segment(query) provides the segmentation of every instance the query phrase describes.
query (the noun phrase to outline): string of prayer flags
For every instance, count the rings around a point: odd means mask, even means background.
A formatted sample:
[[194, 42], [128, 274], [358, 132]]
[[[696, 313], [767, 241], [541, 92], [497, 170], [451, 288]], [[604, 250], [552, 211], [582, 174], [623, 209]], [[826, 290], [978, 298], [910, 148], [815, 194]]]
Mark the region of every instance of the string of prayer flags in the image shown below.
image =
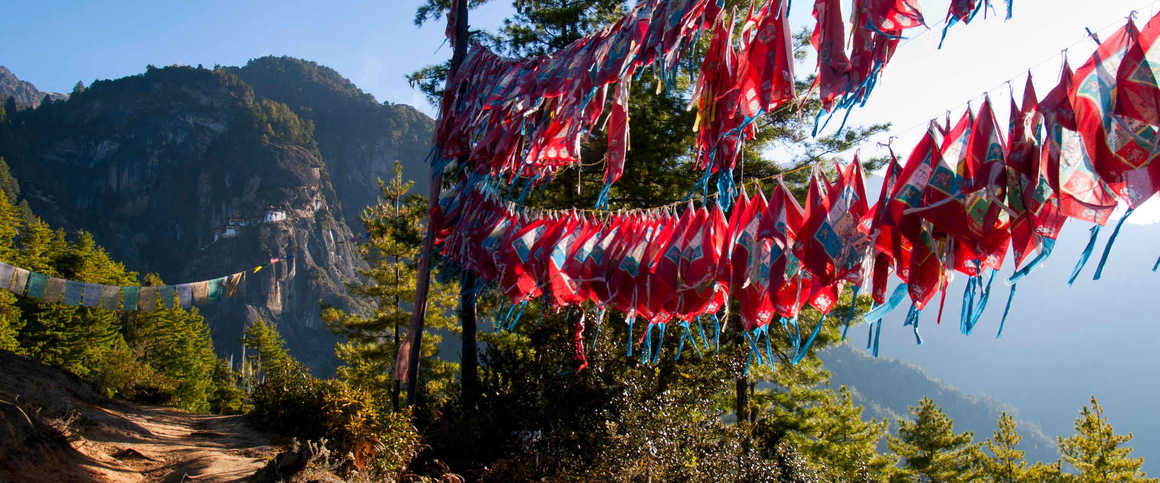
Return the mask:
[[[213, 279], [174, 285], [141, 287], [137, 286], [116, 286], [62, 279], [27, 270], [0, 261], [0, 287], [16, 294], [39, 299], [44, 302], [113, 310], [150, 312], [165, 308], [181, 307], [187, 309], [196, 304], [215, 302], [224, 296], [233, 297], [248, 271], [238, 272], [228, 276]], [[292, 260], [287, 258], [270, 258], [269, 265]], [[255, 274], [263, 265], [252, 270]]]
[[614, 118], [609, 131], [609, 157], [605, 175], [608, 183], [618, 179], [622, 153], [627, 150], [627, 96], [630, 81], [646, 66], [653, 66], [662, 82], [672, 84], [682, 52], [691, 46], [702, 26], [713, 23], [720, 10], [712, 0], [649, 0], [638, 5], [617, 23], [578, 40], [558, 52], [528, 59], [505, 59], [474, 43], [443, 94], [435, 140], [440, 160], [448, 160], [465, 155], [476, 170], [500, 176], [546, 182], [560, 169], [580, 162], [580, 144], [596, 128], [611, 86]]
[[[1139, 33], [1131, 23], [1107, 41], [1077, 73], [1064, 63], [1060, 80], [1040, 101], [1029, 78], [1020, 103], [1011, 94], [1011, 117], [1004, 128], [994, 114], [990, 98], [943, 127], [933, 122], [903, 162], [892, 152], [878, 200], [872, 206], [866, 198], [861, 165], [857, 159], [828, 175], [817, 168], [811, 177], [804, 209], [781, 183], [749, 193], [742, 189], [729, 211], [720, 203], [690, 201], [680, 211], [670, 207], [614, 213], [528, 210], [500, 198], [497, 177], [466, 177], [439, 203], [431, 221], [444, 257], [493, 283], [512, 304], [496, 325], [509, 330], [517, 324], [524, 305], [539, 297], [554, 308], [591, 306], [625, 312], [630, 332], [638, 319], [647, 325], [634, 344], [643, 348], [642, 361], [655, 360], [668, 324], [686, 328], [709, 317], [719, 334], [721, 313], [735, 298], [754, 359], [762, 359], [757, 343], [778, 322], [790, 337], [797, 361], [808, 349], [821, 327], [797, 327], [802, 308], [809, 306], [823, 314], [830, 312], [845, 289], [869, 293], [876, 307], [863, 319], [874, 325], [869, 346], [876, 352], [882, 317], [909, 296], [912, 304], [906, 320], [920, 343], [919, 325], [924, 311], [939, 293], [938, 321], [953, 272], [969, 277], [960, 315], [961, 332], [969, 335], [978, 325], [990, 298], [992, 283], [1009, 250], [1014, 255], [1015, 271], [1007, 280], [1013, 286], [998, 331], [1003, 330], [1016, 283], [1050, 255], [1063, 224], [1069, 217], [1094, 224], [1093, 235], [1072, 276], [1073, 281], [1093, 252], [1099, 230], [1121, 201], [1131, 209], [1160, 191], [1153, 180], [1156, 126], [1137, 118], [1149, 116], [1148, 92], [1160, 91], [1155, 78], [1134, 73], [1132, 89], [1118, 90], [1119, 78], [1149, 62], [1144, 43], [1160, 35], [1155, 18]], [[718, 66], [706, 66], [697, 87], [700, 99], [719, 88]], [[701, 103], [701, 120], [708, 127], [721, 120], [710, 104]], [[1099, 259], [1098, 279], [1119, 226]], [[888, 295], [888, 280], [892, 273], [901, 283]], [[224, 281], [228, 291], [243, 274], [235, 274]], [[729, 46], [714, 39], [709, 50]], [[713, 29], [725, 33], [723, 18]], [[690, 336], [683, 330], [678, 347]]]
[[[553, 179], [560, 170], [581, 164], [581, 146], [593, 132], [604, 131], [607, 143], [604, 158], [604, 188], [597, 197], [597, 208], [606, 205], [612, 184], [621, 177], [631, 144], [629, 110], [631, 85], [651, 66], [657, 78], [657, 91], [673, 88], [682, 57], [705, 31], [712, 37], [695, 79], [691, 107], [697, 107], [695, 163], [703, 173], [699, 185], [707, 192], [709, 177], [718, 175], [718, 191], [733, 191], [732, 171], [743, 143], [755, 137], [754, 120], [794, 100], [794, 54], [787, 0], [756, 0], [745, 16], [739, 34], [734, 38], [735, 13], [727, 15], [714, 0], [646, 0], [639, 3], [616, 23], [577, 40], [555, 52], [523, 59], [505, 58], [474, 42], [441, 97], [433, 158], [437, 170], [452, 160], [464, 158], [468, 171], [524, 185], [523, 192]], [[826, 114], [864, 104], [906, 30], [925, 25], [914, 0], [854, 0], [850, 20], [850, 51], [846, 50], [845, 25], [839, 0], [815, 0], [814, 13], [817, 23], [810, 40], [818, 54], [819, 72], [815, 82]], [[977, 11], [985, 0], [967, 2]], [[730, 203], [735, 196], [719, 197], [721, 203]]]

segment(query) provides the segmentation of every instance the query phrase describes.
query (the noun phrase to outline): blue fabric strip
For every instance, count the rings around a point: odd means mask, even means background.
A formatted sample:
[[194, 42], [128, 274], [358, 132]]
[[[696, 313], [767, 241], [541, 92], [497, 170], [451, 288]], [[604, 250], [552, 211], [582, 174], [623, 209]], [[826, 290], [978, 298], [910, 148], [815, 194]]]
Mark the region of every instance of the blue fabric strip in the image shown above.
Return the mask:
[[791, 365], [795, 365], [801, 361], [808, 352], [809, 349], [820, 332], [826, 319], [826, 314], [823, 314], [805, 344], [797, 350], [793, 359]]
[[1105, 265], [1108, 257], [1123, 224], [1133, 212], [1134, 208], [1129, 206], [1125, 213], [1118, 222], [1112, 234], [1106, 244], [1094, 275], [1093, 280], [1100, 280]]
[[850, 309], [847, 317], [845, 321], [845, 326], [843, 330], [842, 337], [842, 341], [845, 342], [852, 318], [853, 318], [856, 308], [857, 298], [859, 294], [861, 287], [860, 285], [855, 285], [851, 301]]
[[659, 362], [659, 358], [663, 348], [663, 343], [665, 334], [667, 327], [667, 323], [661, 323], [657, 325], [661, 326], [660, 327], [658, 341], [657, 345], [656, 345], [651, 363], [655, 365]]
[[1017, 284], [1012, 284], [1010, 292], [1005, 308], [998, 331], [996, 335], [996, 339], [1000, 338], [1004, 328], [1012, 303], [1012, 301], [1015, 295]]
[[879, 355], [880, 339], [881, 330], [883, 322], [880, 318], [877, 322], [874, 336], [873, 347], [873, 355], [876, 359]]
[[62, 300], [62, 304], [73, 306], [81, 306], [83, 289], [83, 283], [78, 281], [68, 280], [65, 285], [65, 289]]
[[921, 312], [916, 306], [912, 305], [906, 319], [905, 325], [912, 326], [913, 332], [916, 339], [916, 345], [922, 345], [923, 341], [919, 332], [919, 324]]
[[1039, 254], [1022, 268], [1017, 271], [1008, 279], [1008, 283], [1013, 284], [1028, 275], [1039, 265], [1050, 256], [1053, 251], [1056, 241], [1055, 239], [1047, 238], [1041, 238], [1041, 245]]
[[1072, 285], [1086, 264], [1094, 249], [1100, 229], [1100, 225], [1093, 225], [1090, 230], [1091, 233], [1089, 241], [1068, 280], [1068, 286]]
[[908, 284], [899, 284], [884, 304], [875, 307], [863, 316], [863, 320], [867, 323], [872, 323], [877, 320], [884, 318], [888, 314], [897, 308], [907, 294]]
[[635, 314], [634, 314], [626, 318], [628, 334], [626, 357], [632, 357], [633, 337], [633, 327], [635, 320]]
[[714, 348], [715, 352], [719, 352], [719, 346], [720, 348], [719, 340], [721, 333], [721, 329], [719, 319], [717, 315], [713, 313], [714, 329]]

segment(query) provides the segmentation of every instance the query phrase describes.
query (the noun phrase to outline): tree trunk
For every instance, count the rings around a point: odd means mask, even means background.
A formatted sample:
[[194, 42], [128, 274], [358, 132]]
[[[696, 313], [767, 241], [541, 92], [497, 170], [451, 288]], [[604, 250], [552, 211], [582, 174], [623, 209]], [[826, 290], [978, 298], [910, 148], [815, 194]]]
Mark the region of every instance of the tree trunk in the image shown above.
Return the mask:
[[477, 407], [480, 390], [477, 371], [476, 306], [474, 287], [477, 281], [475, 274], [468, 270], [464, 272], [461, 283], [459, 301], [460, 305], [459, 316], [462, 331], [461, 366], [462, 406], [464, 410], [470, 410]]
[[746, 376], [738, 376], [735, 381], [735, 388], [736, 392], [735, 403], [735, 411], [738, 423], [745, 422], [750, 422], [749, 407], [749, 392], [750, 386]]
[[[434, 247], [433, 227], [429, 216], [422, 250], [418, 264], [414, 307], [408, 329], [407, 338], [399, 348], [395, 363], [393, 376], [396, 380], [405, 379], [407, 383], [407, 406], [413, 406], [417, 400], [418, 384], [418, 368], [421, 355], [422, 338], [430, 276], [430, 264]], [[451, 79], [466, 55], [468, 31], [468, 10], [466, 0], [456, 0], [453, 4], [456, 20], [455, 30], [456, 38], [447, 84], [450, 85]], [[442, 180], [442, 170], [432, 172], [428, 213], [433, 213], [440, 196]]]

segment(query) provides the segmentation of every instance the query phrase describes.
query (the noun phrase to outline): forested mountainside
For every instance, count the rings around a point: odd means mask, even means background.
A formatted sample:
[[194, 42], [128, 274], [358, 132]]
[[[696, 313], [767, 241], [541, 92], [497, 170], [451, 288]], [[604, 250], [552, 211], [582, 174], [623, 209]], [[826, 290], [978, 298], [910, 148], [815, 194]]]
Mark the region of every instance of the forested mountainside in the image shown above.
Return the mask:
[[[287, 92], [301, 92], [321, 103], [297, 106], [315, 118], [301, 116], [288, 106], [255, 93], [255, 89], [224, 68], [149, 67], [145, 74], [95, 83], [67, 100], [9, 113], [0, 130], [0, 155], [6, 158], [32, 209], [49, 223], [70, 230], [85, 229], [115, 257], [141, 273], [152, 272], [173, 283], [224, 275], [265, 263], [271, 257], [290, 257], [290, 263], [249, 276], [237, 298], [204, 309], [220, 354], [239, 352], [242, 326], [259, 318], [276, 323], [294, 354], [320, 374], [333, 373], [335, 338], [319, 319], [319, 302], [357, 311], [343, 284], [356, 278], [362, 262], [356, 252], [350, 220], [379, 193], [373, 172], [388, 171], [397, 158], [416, 172], [424, 168], [421, 155], [405, 158], [403, 152], [426, 151], [425, 147], [412, 148], [407, 133], [415, 139], [429, 139], [431, 120], [408, 108], [378, 105], [328, 68], [305, 69], [312, 64], [291, 59], [268, 59], [257, 63], [272, 72], [289, 70], [301, 73], [276, 83]], [[320, 108], [329, 101], [349, 107], [353, 103], [379, 107], [379, 126], [398, 125], [386, 134], [355, 115], [336, 128], [338, 116]], [[319, 147], [376, 146], [397, 156], [353, 158], [331, 164]], [[343, 185], [344, 197], [338, 195], [331, 178], [360, 181]], [[319, 86], [334, 86], [329, 97], [318, 94]], [[273, 74], [250, 71], [257, 83]], [[339, 133], [326, 135], [327, 143], [316, 141], [316, 133]]]
[[986, 439], [997, 429], [996, 423], [1002, 413], [1006, 412], [1017, 418], [1019, 432], [1024, 436], [1020, 449], [1025, 450], [1028, 461], [1054, 462], [1059, 458], [1055, 442], [1036, 425], [1019, 416], [1012, 408], [994, 399], [972, 396], [930, 377], [921, 369], [910, 364], [885, 357], [876, 358], [847, 344], [839, 344], [818, 354], [832, 375], [830, 383], [832, 387], [847, 386], [856, 391], [855, 401], [865, 407], [864, 418], [890, 419], [892, 432], [897, 430], [896, 419], [909, 417], [909, 408], [923, 397], [931, 398], [955, 421], [955, 431], [972, 431], [977, 442]]

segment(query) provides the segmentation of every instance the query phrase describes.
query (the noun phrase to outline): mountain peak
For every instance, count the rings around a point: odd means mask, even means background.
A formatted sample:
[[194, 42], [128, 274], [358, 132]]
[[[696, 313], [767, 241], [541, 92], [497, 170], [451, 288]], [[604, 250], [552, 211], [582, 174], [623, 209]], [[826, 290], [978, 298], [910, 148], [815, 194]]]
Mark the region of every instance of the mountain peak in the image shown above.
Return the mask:
[[21, 108], [37, 108], [46, 96], [53, 101], [67, 99], [68, 95], [57, 93], [39, 91], [33, 83], [19, 79], [11, 70], [0, 64], [0, 100], [5, 100], [10, 97], [14, 98], [16, 105]]

